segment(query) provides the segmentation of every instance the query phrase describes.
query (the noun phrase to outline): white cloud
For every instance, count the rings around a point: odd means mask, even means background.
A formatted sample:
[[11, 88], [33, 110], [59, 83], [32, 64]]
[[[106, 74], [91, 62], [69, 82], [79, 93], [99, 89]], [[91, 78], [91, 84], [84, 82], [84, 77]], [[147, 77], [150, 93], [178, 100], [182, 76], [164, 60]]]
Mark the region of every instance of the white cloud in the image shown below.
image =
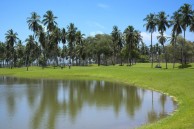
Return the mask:
[[108, 9], [109, 7], [109, 6], [105, 4], [100, 3], [97, 5], [99, 8]]

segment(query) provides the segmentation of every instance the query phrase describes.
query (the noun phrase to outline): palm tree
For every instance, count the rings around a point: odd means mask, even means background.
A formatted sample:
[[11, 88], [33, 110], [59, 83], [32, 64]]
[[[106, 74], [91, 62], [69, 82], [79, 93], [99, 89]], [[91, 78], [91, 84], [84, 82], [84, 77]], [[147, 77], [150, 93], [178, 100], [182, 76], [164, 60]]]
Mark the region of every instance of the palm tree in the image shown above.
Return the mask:
[[81, 57], [83, 54], [83, 47], [84, 47], [83, 43], [84, 37], [85, 35], [80, 32], [82, 31], [77, 31], [76, 34], [76, 44], [77, 46], [76, 47], [78, 48], [78, 52], [77, 52], [79, 60], [79, 66], [81, 63]]
[[18, 63], [18, 67], [19, 67], [23, 66], [24, 58], [24, 53], [25, 55], [24, 51], [25, 47], [22, 45], [22, 41], [20, 39], [17, 44], [16, 52], [17, 52]]
[[46, 55], [48, 46], [46, 45], [48, 45], [47, 42], [47, 36], [45, 32], [44, 33], [44, 28], [41, 26], [40, 25], [37, 33], [39, 42], [41, 46], [41, 50], [43, 54], [43, 60], [42, 67], [43, 69], [45, 64], [46, 66]]
[[123, 36], [121, 32], [119, 34], [119, 39], [117, 43], [118, 51], [119, 51], [120, 61], [120, 66], [122, 66], [122, 52], [123, 44], [124, 40], [123, 42]]
[[167, 40], [167, 37], [165, 36], [160, 32], [160, 34], [161, 35], [157, 36], [157, 38], [159, 42], [163, 47], [163, 49], [165, 56], [166, 66], [166, 70], [168, 68], [167, 65], [167, 56], [166, 51], [164, 45]]
[[166, 37], [164, 35], [165, 30], [166, 32], [166, 28], [169, 28], [170, 24], [169, 26], [169, 22], [167, 18], [168, 18], [168, 14], [167, 16], [166, 13], [162, 11], [163, 12], [159, 12], [159, 14], [157, 16], [157, 22], [158, 30], [160, 34], [161, 35], [157, 37], [162, 46], [163, 46], [165, 55], [166, 65], [166, 70], [167, 68], [167, 61], [166, 52], [164, 46], [165, 41], [166, 43]]
[[116, 46], [118, 45], [120, 38], [120, 31], [117, 26], [113, 26], [113, 29], [111, 33], [113, 44], [113, 51], [114, 61], [113, 65], [115, 65], [116, 59], [115, 60], [116, 56]]
[[[42, 22], [44, 26], [47, 26], [47, 36], [46, 43], [48, 46], [47, 50], [48, 49], [53, 49], [51, 48], [53, 44], [51, 42], [51, 38], [50, 33], [52, 33], [52, 30], [53, 32], [56, 27], [57, 23], [55, 20], [57, 19], [56, 15], [55, 17], [53, 13], [51, 10], [49, 10], [46, 12], [47, 13], [43, 15], [43, 19]], [[53, 53], [48, 53], [48, 55], [51, 54]]]
[[[57, 54], [58, 50], [58, 45], [61, 40], [61, 30], [57, 27], [55, 27], [50, 36], [51, 36], [50, 42], [51, 48], [50, 46], [51, 50], [50, 49], [51, 52], [51, 56], [53, 56], [55, 60], [56, 65], [58, 66], [58, 61], [57, 56], [58, 52]], [[54, 67], [55, 69], [55, 64]]]
[[6, 44], [2, 42], [0, 42], [0, 59], [3, 63], [0, 65], [1, 68], [1, 65], [4, 67], [4, 61], [6, 58]]
[[125, 40], [128, 46], [127, 45], [128, 49], [128, 63], [130, 60], [130, 67], [132, 63], [132, 54], [131, 56], [132, 51], [132, 47], [134, 39], [134, 27], [132, 26], [128, 26], [124, 31], [125, 36]]
[[147, 22], [147, 23], [143, 25], [146, 26], [146, 31], [150, 32], [151, 34], [151, 60], [152, 58], [151, 62], [152, 62], [151, 66], [153, 69], [153, 57], [152, 42], [152, 36], [155, 31], [156, 31], [156, 27], [157, 23], [156, 22], [156, 18], [155, 14], [149, 13], [151, 14], [147, 15], [145, 19], [143, 20]]
[[5, 35], [7, 36], [5, 37], [7, 42], [9, 43], [10, 47], [13, 47], [14, 45], [17, 41], [18, 37], [17, 36], [18, 34], [13, 32], [12, 28], [10, 31], [9, 29]]
[[54, 16], [53, 12], [50, 10], [49, 9], [43, 17], [43, 21], [42, 21], [45, 26], [46, 24], [47, 28], [48, 32], [49, 32], [53, 31], [54, 27], [58, 24], [57, 23], [55, 20], [58, 18], [55, 16]]
[[28, 35], [30, 36], [25, 40], [26, 42], [26, 64], [27, 70], [28, 72], [29, 62], [30, 58], [32, 54], [34, 45], [35, 45], [34, 37], [32, 35]]
[[[12, 60], [14, 55], [14, 44], [18, 42], [17, 41], [18, 37], [17, 36], [18, 34], [13, 32], [12, 28], [10, 31], [9, 29], [5, 35], [6, 35], [5, 39], [6, 37], [7, 47], [6, 45], [7, 51], [7, 55], [6, 53], [7, 57], [7, 61]], [[12, 62], [14, 61], [11, 61], [10, 69], [11, 67], [12, 69]]]
[[65, 28], [62, 28], [61, 33], [61, 40], [63, 44], [63, 49], [66, 42], [66, 32]]
[[38, 31], [40, 24], [41, 20], [40, 22], [40, 17], [36, 12], [32, 12], [31, 15], [31, 17], [29, 17], [28, 16], [27, 21], [30, 31], [31, 29], [34, 33], [33, 37], [34, 35], [35, 37], [35, 33]]
[[[182, 56], [182, 67], [183, 67], [184, 53], [183, 55], [184, 51], [184, 45], [186, 41], [185, 40], [185, 33], [187, 28], [191, 23], [193, 13], [192, 8], [192, 6], [188, 4], [184, 4], [184, 5], [180, 7], [179, 11], [181, 15], [181, 26], [183, 30], [184, 34], [184, 43], [182, 43], [181, 58]], [[186, 59], [185, 62], [186, 64]]]
[[193, 11], [193, 15], [191, 20], [190, 29], [191, 32], [194, 32], [194, 13]]
[[76, 39], [76, 32], [77, 28], [75, 27], [73, 23], [70, 23], [69, 27], [68, 25], [67, 27], [68, 31], [67, 32], [67, 38], [69, 45], [69, 54], [70, 58], [69, 63], [71, 64], [72, 55], [74, 43]]
[[172, 36], [171, 41], [173, 44], [173, 50], [174, 48], [173, 52], [174, 50], [173, 55], [173, 69], [175, 66], [175, 53], [176, 47], [175, 49], [176, 45], [177, 36], [182, 33], [181, 24], [181, 15], [177, 10], [175, 13], [174, 11], [172, 18], [171, 16], [171, 20], [170, 23], [173, 28], [172, 29]]
[[139, 31], [135, 30], [134, 32], [134, 36], [132, 48], [134, 54], [133, 55], [133, 59], [136, 64], [136, 61], [134, 59], [137, 58], [138, 47], [140, 42], [142, 42], [142, 40], [143, 40], [141, 35]]

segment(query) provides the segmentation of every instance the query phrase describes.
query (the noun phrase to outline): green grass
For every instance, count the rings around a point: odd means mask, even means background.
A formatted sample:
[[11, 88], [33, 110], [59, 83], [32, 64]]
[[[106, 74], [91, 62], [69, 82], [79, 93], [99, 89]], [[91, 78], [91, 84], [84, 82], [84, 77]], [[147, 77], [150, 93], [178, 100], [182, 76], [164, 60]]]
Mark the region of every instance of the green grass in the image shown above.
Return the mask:
[[[175, 97], [179, 104], [177, 111], [170, 116], [151, 124], [145, 125], [139, 128], [160, 129], [194, 129], [194, 64], [190, 64], [190, 67], [184, 69], [180, 69], [177, 67], [174, 69], [172, 69], [172, 64], [169, 64], [169, 69], [164, 69], [150, 68], [151, 64], [137, 64], [131, 67], [123, 66], [102, 66], [98, 67], [97, 65], [86, 67], [73, 67], [69, 70], [67, 67], [62, 70], [60, 68], [54, 69], [51, 67], [43, 69], [40, 67], [29, 67], [29, 71], [26, 71], [26, 68], [16, 68], [12, 69], [4, 68], [0, 68], [0, 75], [4, 75], [21, 77], [30, 78], [38, 78], [61, 79], [93, 79], [102, 80], [100, 79], [111, 81], [123, 82], [129, 84], [135, 85], [141, 87], [158, 91], [163, 92]], [[162, 64], [163, 68], [166, 64]]]

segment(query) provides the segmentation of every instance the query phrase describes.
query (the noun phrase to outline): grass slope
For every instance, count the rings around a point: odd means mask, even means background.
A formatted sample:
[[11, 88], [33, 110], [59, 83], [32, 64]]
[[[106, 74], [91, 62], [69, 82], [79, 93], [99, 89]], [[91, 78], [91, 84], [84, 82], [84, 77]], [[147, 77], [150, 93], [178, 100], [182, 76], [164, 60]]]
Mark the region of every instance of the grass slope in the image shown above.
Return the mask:
[[52, 67], [43, 69], [39, 67], [30, 67], [28, 72], [25, 68], [16, 68], [12, 69], [4, 68], [0, 68], [0, 75], [5, 75], [21, 77], [30, 78], [38, 78], [61, 79], [94, 79], [101, 80], [101, 79], [105, 80], [123, 82], [134, 85], [163, 92], [176, 97], [179, 103], [178, 109], [173, 115], [163, 119], [151, 124], [145, 125], [139, 128], [160, 129], [194, 129], [194, 68], [191, 63], [191, 67], [183, 69], [177, 69], [179, 68], [172, 69], [172, 64], [169, 64], [169, 69], [162, 69], [150, 68], [151, 64], [137, 64], [131, 67], [123, 66], [103, 66], [97, 67], [99, 66], [79, 67], [73, 67], [69, 70], [67, 67], [62, 70], [60, 68], [54, 69]]

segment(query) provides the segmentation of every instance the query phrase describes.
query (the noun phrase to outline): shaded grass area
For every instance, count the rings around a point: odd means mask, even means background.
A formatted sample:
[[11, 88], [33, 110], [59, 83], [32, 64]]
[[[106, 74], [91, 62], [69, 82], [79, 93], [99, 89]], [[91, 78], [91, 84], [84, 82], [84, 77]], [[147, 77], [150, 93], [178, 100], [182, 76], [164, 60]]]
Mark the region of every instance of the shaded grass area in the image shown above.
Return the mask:
[[101, 66], [99, 67], [96, 65], [89, 67], [71, 67], [71, 70], [67, 67], [63, 69], [59, 68], [54, 69], [53, 67], [48, 67], [44, 69], [40, 67], [29, 67], [29, 71], [26, 71], [26, 68], [16, 68], [12, 69], [4, 68], [0, 68], [0, 75], [4, 75], [21, 77], [28, 78], [37, 78], [60, 79], [87, 79], [106, 80], [111, 81], [122, 82], [133, 85], [166, 93], [174, 97], [178, 100], [179, 106], [176, 112], [175, 112], [170, 116], [151, 124], [145, 125], [139, 128], [160, 129], [194, 129], [194, 64], [189, 64], [190, 66], [186, 68], [182, 69], [179, 68], [179, 64], [175, 69], [172, 69], [172, 64], [168, 65], [169, 69], [163, 69], [166, 64], [160, 64], [164, 67], [160, 69], [156, 68], [151, 68], [151, 64], [137, 64], [131, 67], [127, 66]]

